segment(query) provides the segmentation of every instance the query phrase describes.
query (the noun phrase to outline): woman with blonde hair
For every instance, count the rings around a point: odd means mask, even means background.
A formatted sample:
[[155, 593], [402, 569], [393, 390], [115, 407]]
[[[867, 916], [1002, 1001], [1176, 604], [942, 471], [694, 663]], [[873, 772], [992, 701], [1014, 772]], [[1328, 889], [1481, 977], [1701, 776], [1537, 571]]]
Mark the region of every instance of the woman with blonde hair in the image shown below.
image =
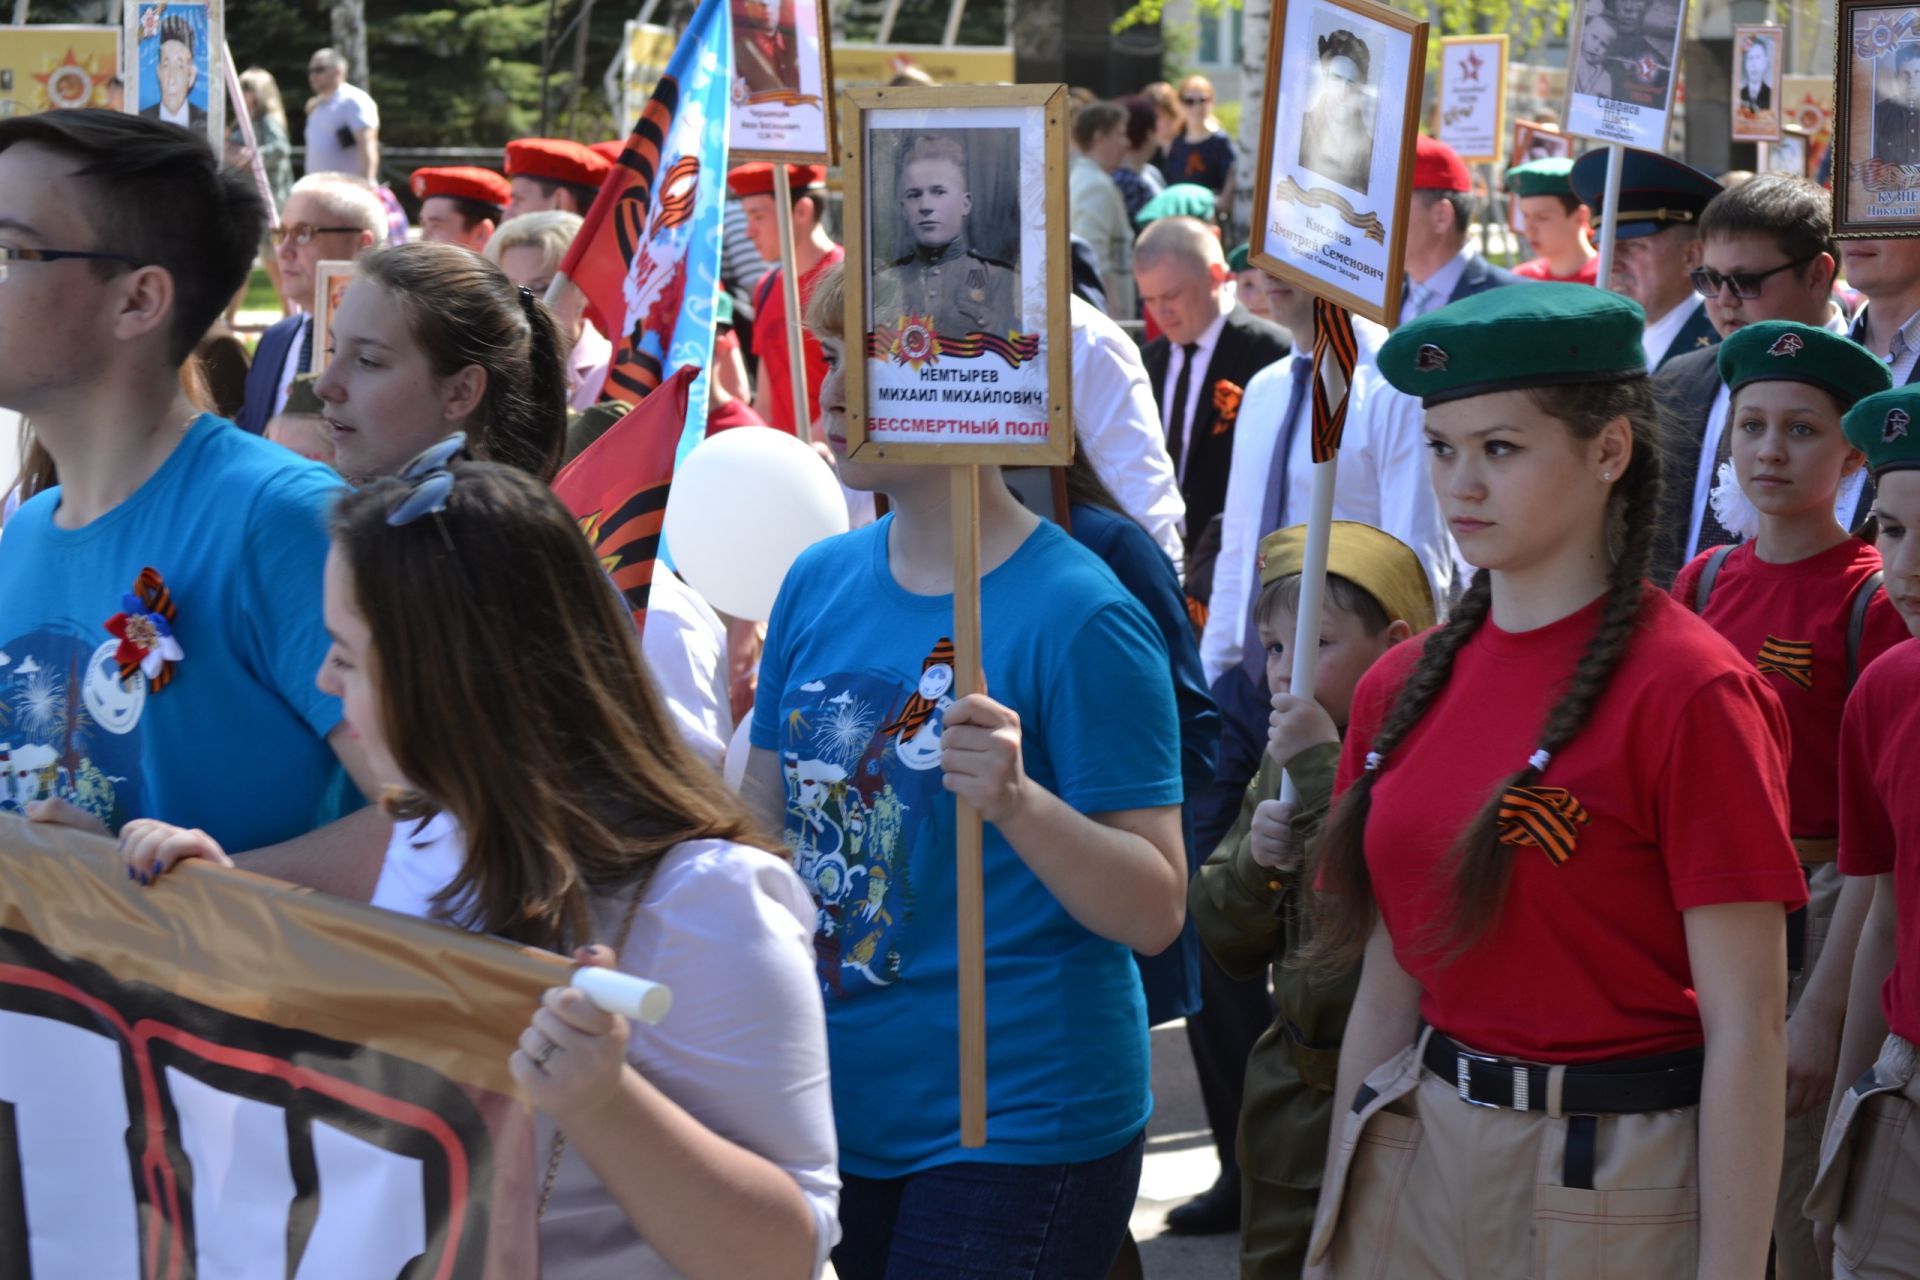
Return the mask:
[[1190, 183], [1205, 187], [1214, 193], [1220, 206], [1230, 186], [1237, 149], [1214, 112], [1215, 98], [1214, 88], [1206, 77], [1195, 74], [1187, 77], [1179, 88], [1179, 105], [1183, 123], [1182, 131], [1168, 144], [1166, 153], [1157, 163], [1168, 184]]
[[[289, 129], [279, 88], [273, 74], [262, 68], [252, 66], [238, 76], [253, 132], [253, 153], [258, 155], [275, 208], [284, 207], [292, 184], [291, 147]], [[227, 140], [227, 162], [237, 167], [247, 167], [250, 159], [237, 119], [230, 128]], [[270, 237], [263, 237], [261, 258], [277, 293], [281, 287], [280, 268]], [[244, 297], [244, 289], [229, 310], [229, 319]]]

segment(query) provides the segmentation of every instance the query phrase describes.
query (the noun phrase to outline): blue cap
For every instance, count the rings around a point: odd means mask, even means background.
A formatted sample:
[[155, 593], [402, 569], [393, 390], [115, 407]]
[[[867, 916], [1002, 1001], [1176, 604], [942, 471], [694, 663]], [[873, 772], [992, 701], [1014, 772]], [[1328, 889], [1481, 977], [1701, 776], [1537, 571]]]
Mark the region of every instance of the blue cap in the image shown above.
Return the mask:
[[[1630, 239], [1654, 234], [1671, 225], [1696, 225], [1707, 204], [1724, 189], [1720, 184], [1703, 172], [1660, 154], [1634, 149], [1625, 150], [1616, 226], [1616, 239]], [[1609, 147], [1595, 147], [1575, 161], [1569, 175], [1574, 195], [1592, 210], [1597, 220], [1602, 212]]]

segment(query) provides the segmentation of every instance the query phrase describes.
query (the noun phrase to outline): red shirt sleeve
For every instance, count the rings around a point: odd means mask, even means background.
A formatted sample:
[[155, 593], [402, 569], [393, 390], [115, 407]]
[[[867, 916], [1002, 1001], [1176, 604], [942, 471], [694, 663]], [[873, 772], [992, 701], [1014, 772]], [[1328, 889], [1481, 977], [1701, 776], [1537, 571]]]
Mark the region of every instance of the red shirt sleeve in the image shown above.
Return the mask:
[[1839, 870], [1852, 877], [1888, 874], [1894, 870], [1896, 841], [1892, 820], [1876, 783], [1875, 768], [1883, 726], [1877, 723], [1885, 715], [1875, 701], [1873, 683], [1864, 680], [1848, 700], [1842, 720], [1839, 777]]
[[1658, 829], [1674, 903], [1679, 910], [1731, 902], [1778, 901], [1795, 908], [1806, 903], [1806, 882], [1790, 839], [1787, 774], [1789, 739], [1785, 713], [1772, 691], [1751, 672], [1728, 671], [1701, 687], [1677, 713], [1675, 731], [1658, 786]]
[[1699, 578], [1706, 561], [1711, 555], [1711, 550], [1700, 554], [1681, 569], [1671, 589], [1672, 596], [1690, 612], [1695, 612], [1695, 600]]

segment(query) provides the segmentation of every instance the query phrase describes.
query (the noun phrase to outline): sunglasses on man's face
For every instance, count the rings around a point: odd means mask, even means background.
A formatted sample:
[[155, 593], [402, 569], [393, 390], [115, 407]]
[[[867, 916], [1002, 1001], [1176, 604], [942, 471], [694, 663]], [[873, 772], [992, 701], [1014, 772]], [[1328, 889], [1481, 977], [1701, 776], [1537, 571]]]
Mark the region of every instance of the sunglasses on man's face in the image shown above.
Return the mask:
[[1718, 297], [1723, 287], [1730, 288], [1736, 299], [1753, 300], [1759, 297], [1768, 278], [1812, 261], [1815, 255], [1808, 255], [1761, 272], [1738, 272], [1723, 274], [1706, 267], [1695, 268], [1688, 273], [1696, 292], [1709, 299]]

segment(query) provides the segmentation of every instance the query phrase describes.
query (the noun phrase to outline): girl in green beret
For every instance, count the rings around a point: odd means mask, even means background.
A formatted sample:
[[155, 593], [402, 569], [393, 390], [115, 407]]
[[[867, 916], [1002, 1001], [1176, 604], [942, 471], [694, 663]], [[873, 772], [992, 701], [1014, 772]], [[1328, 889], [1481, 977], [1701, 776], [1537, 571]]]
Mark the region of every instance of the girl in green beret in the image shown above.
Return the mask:
[[1334, 1130], [1306, 1275], [1476, 1280], [1591, 1275], [1751, 1278], [1763, 1274], [1781, 1157], [1785, 914], [1807, 898], [1787, 828], [1786, 721], [1761, 675], [1695, 615], [1646, 583], [1661, 481], [1659, 418], [1640, 347], [1644, 315], [1634, 302], [1582, 285], [1544, 283], [1480, 294], [1403, 325], [1379, 351], [1382, 374], [1425, 404], [1434, 489], [1464, 558], [1480, 570], [1446, 624], [1388, 652], [1358, 685], [1335, 784], [1340, 796], [1316, 853], [1313, 958], [1329, 968], [1365, 959], [1339, 1059]]

